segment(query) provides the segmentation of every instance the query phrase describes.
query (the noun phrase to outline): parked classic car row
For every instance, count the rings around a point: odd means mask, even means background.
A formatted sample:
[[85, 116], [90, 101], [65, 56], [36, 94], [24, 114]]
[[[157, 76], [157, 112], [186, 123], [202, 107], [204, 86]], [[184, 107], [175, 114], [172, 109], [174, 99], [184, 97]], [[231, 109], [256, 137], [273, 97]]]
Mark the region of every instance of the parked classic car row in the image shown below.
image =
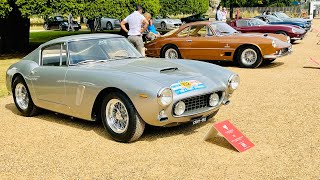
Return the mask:
[[[68, 23], [67, 18], [66, 18], [62, 16], [55, 16], [53, 17], [49, 17], [49, 18], [45, 20], [43, 27], [46, 30], [54, 29], [58, 29], [62, 31], [65, 30], [67, 30], [69, 24]], [[81, 27], [80, 23], [76, 22], [78, 21], [73, 21], [72, 27], [73, 25], [74, 30], [78, 31]]]
[[123, 36], [99, 33], [95, 34], [77, 35], [59, 38], [43, 44], [20, 61], [10, 66], [6, 74], [6, 83], [8, 90], [12, 93], [15, 105], [23, 116], [35, 116], [42, 108], [91, 121], [101, 121], [109, 135], [117, 141], [124, 142], [134, 141], [142, 135], [146, 123], [155, 126], [175, 126], [182, 123], [206, 121], [213, 117], [223, 105], [227, 105], [232, 94], [239, 87], [239, 76], [223, 67], [198, 61], [193, 61], [147, 58], [143, 57]]

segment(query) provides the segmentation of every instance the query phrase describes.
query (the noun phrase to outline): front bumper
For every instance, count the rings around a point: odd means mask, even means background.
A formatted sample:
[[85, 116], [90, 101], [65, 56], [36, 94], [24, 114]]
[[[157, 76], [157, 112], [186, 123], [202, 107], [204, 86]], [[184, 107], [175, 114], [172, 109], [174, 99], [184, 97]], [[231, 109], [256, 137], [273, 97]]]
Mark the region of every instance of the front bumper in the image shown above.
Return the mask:
[[275, 59], [279, 57], [285, 56], [292, 53], [292, 46], [291, 46], [287, 48], [283, 48], [275, 52], [277, 53], [273, 54], [265, 55], [262, 57], [265, 59]]
[[296, 37], [292, 37], [289, 39], [294, 40], [302, 40], [304, 38], [305, 34], [298, 34], [296, 35], [294, 36]]

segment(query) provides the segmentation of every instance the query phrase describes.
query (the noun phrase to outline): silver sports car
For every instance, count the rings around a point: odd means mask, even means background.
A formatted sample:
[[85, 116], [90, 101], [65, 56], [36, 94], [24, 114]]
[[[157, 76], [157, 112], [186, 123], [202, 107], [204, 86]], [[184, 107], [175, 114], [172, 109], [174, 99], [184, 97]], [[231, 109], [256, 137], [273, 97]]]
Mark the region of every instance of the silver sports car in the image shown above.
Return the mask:
[[55, 39], [43, 44], [20, 61], [10, 66], [6, 74], [6, 83], [8, 90], [12, 92], [14, 101], [17, 108], [23, 116], [32, 116], [37, 114], [42, 108], [79, 118], [92, 121], [101, 120], [106, 130], [114, 140], [122, 142], [129, 142], [138, 139], [144, 131], [145, 123], [156, 126], [172, 126], [187, 122], [197, 123], [205, 121], [213, 117], [222, 105], [228, 104], [230, 96], [239, 85], [239, 76], [219, 66], [203, 62], [188, 60], [174, 60], [155, 58], [144, 58], [123, 36], [108, 34], [87, 34], [85, 35], [76, 35]]

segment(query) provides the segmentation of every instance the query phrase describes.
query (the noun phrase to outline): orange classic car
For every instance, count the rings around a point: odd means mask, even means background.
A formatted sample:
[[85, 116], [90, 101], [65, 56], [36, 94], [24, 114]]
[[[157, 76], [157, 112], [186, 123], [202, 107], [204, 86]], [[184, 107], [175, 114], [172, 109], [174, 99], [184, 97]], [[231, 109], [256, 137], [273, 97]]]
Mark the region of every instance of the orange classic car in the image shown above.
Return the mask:
[[224, 22], [212, 22], [206, 21], [204, 22], [197, 22], [185, 24], [178, 29], [173, 30], [153, 41], [146, 43], [145, 46], [147, 48], [146, 55], [153, 57], [161, 57], [175, 59], [182, 58], [186, 59], [207, 60], [220, 60], [233, 61], [239, 64], [241, 67], [254, 68], [258, 67], [263, 61], [268, 62], [273, 62], [276, 58], [289, 54], [291, 51], [290, 37], [280, 34], [240, 33]]

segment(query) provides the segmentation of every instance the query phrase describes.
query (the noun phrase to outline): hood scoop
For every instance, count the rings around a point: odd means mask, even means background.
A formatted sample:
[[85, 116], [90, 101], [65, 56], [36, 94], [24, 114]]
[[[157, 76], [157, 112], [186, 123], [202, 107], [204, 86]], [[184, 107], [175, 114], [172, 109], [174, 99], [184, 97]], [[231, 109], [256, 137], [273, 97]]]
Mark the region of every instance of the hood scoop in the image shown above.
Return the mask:
[[160, 70], [160, 73], [171, 72], [178, 70], [178, 68], [176, 67], [166, 67], [168, 68], [164, 68]]

